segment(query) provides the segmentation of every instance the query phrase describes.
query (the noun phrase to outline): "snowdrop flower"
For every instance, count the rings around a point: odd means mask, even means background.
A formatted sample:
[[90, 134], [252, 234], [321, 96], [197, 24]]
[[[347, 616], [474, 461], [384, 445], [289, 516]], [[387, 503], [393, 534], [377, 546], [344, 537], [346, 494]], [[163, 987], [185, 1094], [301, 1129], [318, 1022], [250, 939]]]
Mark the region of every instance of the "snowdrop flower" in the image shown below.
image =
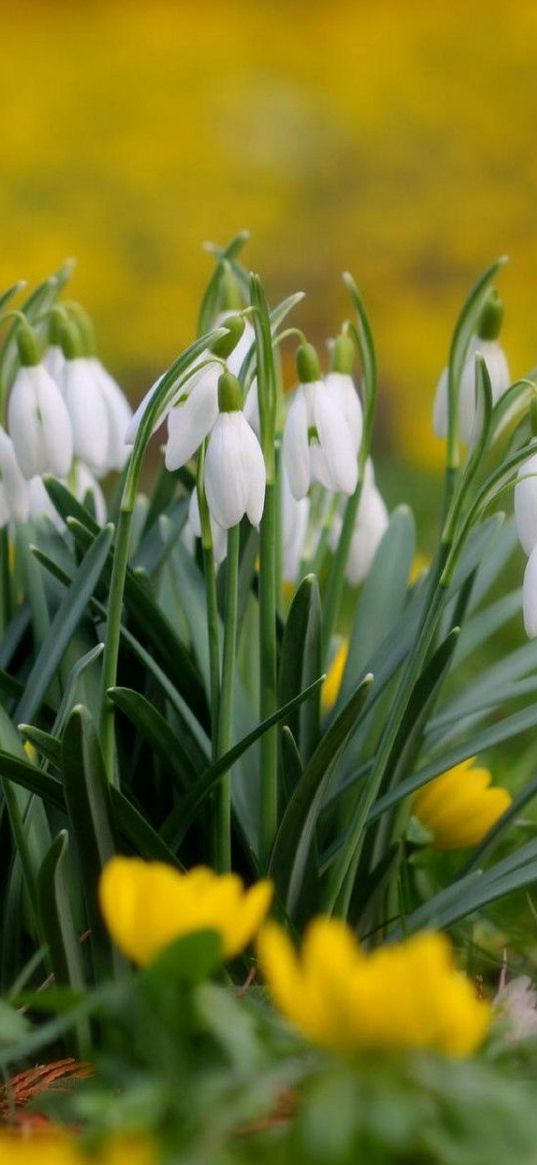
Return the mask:
[[537, 994], [528, 975], [519, 976], [506, 983], [503, 971], [499, 988], [493, 1001], [494, 1005], [503, 1015], [507, 1022], [508, 1030], [506, 1042], [512, 1044], [524, 1039], [537, 1037]]
[[0, 426], [0, 527], [4, 527], [11, 520], [21, 524], [28, 520], [29, 512], [29, 503], [27, 487], [27, 483], [21, 472], [14, 450], [12, 441], [3, 428]]
[[346, 333], [341, 333], [334, 343], [332, 357], [332, 369], [327, 375], [324, 382], [329, 395], [344, 416], [351, 431], [357, 450], [359, 450], [362, 438], [363, 428], [363, 416], [361, 402], [351, 374], [355, 357], [355, 348], [352, 340]]
[[[225, 324], [229, 333], [217, 340], [212, 349], [201, 354], [196, 363], [203, 362], [205, 367], [190, 377], [177, 389], [177, 398], [170, 403], [160, 416], [154, 428], [154, 433], [167, 417], [169, 438], [166, 453], [166, 464], [169, 469], [174, 469], [187, 462], [197, 449], [216, 419], [217, 412], [218, 379], [222, 369], [221, 360], [226, 358], [228, 366], [233, 373], [237, 373], [254, 337], [254, 328], [243, 316], [230, 312], [220, 313], [215, 322], [215, 327]], [[132, 416], [125, 435], [125, 444], [130, 445], [134, 444], [140, 423], [150, 402], [167, 372], [161, 375], [142, 400]], [[195, 408], [184, 410], [194, 388], [203, 390], [205, 406], [209, 408], [212, 419], [207, 429], [202, 422], [203, 412]], [[244, 334], [248, 337], [246, 349], [243, 340]], [[211, 356], [219, 357], [213, 363]]]
[[56, 528], [61, 531], [65, 529], [65, 524], [53, 504], [44, 485], [41, 477], [36, 474], [27, 484], [27, 493], [29, 505], [29, 516], [32, 521], [38, 522], [46, 517]]
[[[211, 512], [209, 513], [210, 520], [214, 559], [217, 564], [221, 563], [226, 557], [227, 553], [227, 530], [218, 525]], [[198, 495], [198, 491], [195, 487], [190, 498], [187, 527], [188, 527], [187, 533], [191, 533], [194, 538], [201, 538], [202, 534]]]
[[104, 403], [107, 414], [108, 426], [106, 460], [107, 470], [121, 470], [128, 455], [125, 440], [125, 436], [133, 414], [128, 400], [115, 380], [96, 356], [92, 356], [87, 360], [94, 378], [95, 385]]
[[358, 445], [341, 407], [329, 393], [321, 378], [317, 353], [311, 344], [304, 344], [297, 350], [297, 366], [300, 382], [289, 408], [283, 436], [283, 457], [292, 493], [298, 501], [306, 495], [312, 481], [318, 481], [327, 488], [350, 495], [354, 492], [357, 482], [357, 465]]
[[8, 426], [19, 465], [24, 477], [28, 480], [47, 471], [61, 478], [69, 472], [73, 454], [73, 438], [71, 422], [61, 391], [41, 362], [39, 346], [35, 333], [26, 323], [18, 327], [17, 338], [21, 366], [17, 374], [8, 400]]
[[286, 582], [296, 582], [307, 536], [311, 504], [309, 497], [304, 497], [297, 501], [292, 492], [287, 473], [282, 465], [282, 511], [283, 543], [283, 577]]
[[[481, 355], [485, 362], [491, 382], [493, 404], [496, 404], [511, 383], [507, 360], [498, 339], [503, 317], [503, 305], [497, 293], [493, 293], [485, 305], [478, 323], [476, 335], [472, 337], [466, 362], [463, 369], [459, 389], [459, 415], [458, 420], [460, 437], [467, 445], [471, 445], [476, 418], [476, 387], [475, 358], [477, 354]], [[433, 423], [436, 435], [441, 438], [446, 437], [448, 429], [448, 369], [445, 368], [439, 381], [434, 404]]]
[[537, 544], [530, 553], [523, 578], [522, 597], [523, 613], [524, 625], [527, 636], [531, 639], [537, 637]]
[[[372, 463], [368, 459], [362, 492], [354, 527], [346, 570], [347, 581], [353, 586], [360, 584], [369, 574], [375, 555], [389, 523], [389, 516], [383, 499], [375, 483]], [[336, 550], [342, 526], [342, 514], [340, 512], [333, 524], [330, 539], [331, 550]]]
[[109, 427], [107, 407], [96, 383], [90, 359], [83, 355], [77, 330], [74, 324], [69, 322], [63, 324], [62, 337], [63, 348], [66, 359], [63, 376], [63, 394], [73, 430], [73, 451], [75, 456], [85, 462], [94, 473], [102, 475], [108, 471], [108, 439]]
[[537, 542], [537, 454], [533, 454], [518, 470], [518, 480], [514, 493], [514, 504], [516, 524], [520, 542], [526, 554], [530, 555]]
[[266, 480], [264, 459], [258, 440], [241, 411], [242, 390], [239, 382], [231, 373], [226, 372], [221, 375], [218, 386], [218, 402], [220, 411], [210, 435], [205, 462], [205, 488], [209, 510], [216, 521], [224, 530], [237, 525], [245, 513], [254, 527], [259, 524], [263, 512]]

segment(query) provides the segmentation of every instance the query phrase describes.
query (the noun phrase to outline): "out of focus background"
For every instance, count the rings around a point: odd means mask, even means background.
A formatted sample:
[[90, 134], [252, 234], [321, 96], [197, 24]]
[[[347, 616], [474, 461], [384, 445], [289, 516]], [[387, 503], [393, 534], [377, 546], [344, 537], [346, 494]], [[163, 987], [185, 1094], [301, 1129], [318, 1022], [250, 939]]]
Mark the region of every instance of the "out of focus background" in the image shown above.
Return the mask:
[[439, 0], [306, 0], [86, 0], [0, 0], [0, 222], [0, 287], [21, 276], [33, 281], [49, 273], [69, 254], [79, 259], [73, 291], [95, 317], [102, 356], [135, 400], [193, 333], [199, 297], [211, 267], [200, 246], [205, 238], [222, 242], [243, 226], [253, 231], [245, 261], [264, 275], [272, 302], [299, 288], [308, 296], [296, 319], [318, 343], [333, 333], [348, 307], [339, 273], [350, 268], [363, 291], [377, 335], [381, 372], [380, 447], [385, 459], [431, 472], [441, 464], [442, 444], [431, 435], [431, 395], [446, 354], [455, 312], [476, 275], [500, 253], [512, 258], [500, 285], [507, 304], [504, 340], [516, 376], [537, 364], [536, 68], [537, 64], [537, 6], [533, 0], [452, 0], [449, 5]]

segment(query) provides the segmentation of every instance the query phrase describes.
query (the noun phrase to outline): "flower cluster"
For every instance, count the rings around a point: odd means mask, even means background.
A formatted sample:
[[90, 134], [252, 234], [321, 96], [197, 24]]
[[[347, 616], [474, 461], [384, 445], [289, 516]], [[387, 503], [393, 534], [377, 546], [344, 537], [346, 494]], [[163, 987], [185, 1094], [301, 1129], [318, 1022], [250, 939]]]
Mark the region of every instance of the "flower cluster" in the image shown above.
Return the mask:
[[81, 309], [72, 304], [69, 311], [55, 306], [50, 312], [45, 346], [38, 331], [22, 316], [15, 325], [18, 355], [18, 367], [7, 400], [7, 431], [0, 426], [0, 524], [22, 523], [45, 515], [58, 524], [59, 520], [41, 480], [44, 475], [50, 474], [66, 481], [79, 500], [91, 494], [97, 520], [102, 523], [106, 518], [106, 503], [97, 479], [123, 466], [127, 453], [124, 440], [131, 413], [127, 399], [95, 354], [90, 324]]

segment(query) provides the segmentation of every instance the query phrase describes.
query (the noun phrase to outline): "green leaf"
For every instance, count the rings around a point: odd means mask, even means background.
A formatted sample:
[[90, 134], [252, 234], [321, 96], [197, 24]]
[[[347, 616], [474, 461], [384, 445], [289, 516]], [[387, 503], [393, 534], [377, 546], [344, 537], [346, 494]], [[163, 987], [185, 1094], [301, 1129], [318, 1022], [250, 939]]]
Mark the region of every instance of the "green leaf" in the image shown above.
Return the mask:
[[320, 741], [288, 803], [281, 822], [271, 855], [269, 871], [275, 881], [279, 896], [286, 902], [288, 914], [293, 917], [297, 906], [303, 877], [325, 793], [337, 755], [344, 746], [358, 714], [368, 696], [373, 676], [367, 676], [332, 723]]
[[[84, 981], [79, 936], [75, 925], [69, 890], [70, 873], [67, 860], [68, 854], [68, 833], [63, 829], [53, 841], [40, 869], [38, 885], [41, 921], [45, 938], [47, 942], [51, 966], [57, 986], [66, 986], [76, 991], [84, 991]], [[89, 1027], [85, 1020], [79, 1024], [76, 1031], [76, 1052], [80, 1057], [86, 1053], [89, 1047]]]
[[141, 694], [131, 689], [118, 687], [109, 689], [108, 694], [110, 698], [135, 727], [140, 735], [163, 761], [166, 767], [174, 777], [176, 785], [182, 793], [191, 785], [198, 775], [187, 751], [183, 746], [181, 739], [173, 730], [160, 712]]
[[61, 768], [62, 756], [62, 746], [61, 739], [32, 725], [21, 724], [18, 726], [21, 734], [25, 739], [36, 748], [38, 752], [57, 768]]
[[25, 691], [17, 707], [14, 719], [18, 722], [30, 722], [40, 707], [74, 632], [84, 613], [102, 573], [113, 537], [113, 527], [108, 525], [99, 534], [74, 574], [72, 583], [64, 597], [53, 620], [50, 630], [37, 655], [26, 684]]
[[15, 1010], [4, 1001], [0, 999], [0, 1049], [10, 1045], [15, 1045], [27, 1035], [29, 1028], [29, 1023], [26, 1017], [19, 1012]]
[[395, 625], [403, 609], [407, 594], [408, 580], [415, 553], [415, 525], [412, 512], [407, 506], [399, 506], [392, 514], [388, 528], [377, 551], [371, 570], [365, 582], [357, 607], [349, 645], [349, 651], [338, 701], [338, 707], [346, 701], [372, 659], [374, 653]]
[[197, 988], [195, 994], [195, 1004], [197, 1012], [211, 1034], [221, 1046], [228, 1061], [243, 1079], [257, 1074], [266, 1063], [267, 1055], [258, 1035], [254, 1018], [239, 999], [233, 996], [229, 990], [212, 983], [204, 983]]
[[[310, 574], [302, 580], [293, 598], [288, 614], [280, 654], [279, 683], [279, 700], [281, 704], [286, 704], [311, 683], [321, 673], [321, 608], [319, 587], [316, 575]], [[303, 761], [307, 761], [317, 743], [319, 727], [320, 690], [316, 690], [312, 698], [299, 709], [288, 721], [288, 726], [298, 746]]]
[[154, 992], [169, 991], [170, 985], [178, 983], [193, 985], [204, 981], [221, 965], [223, 956], [221, 938], [218, 931], [208, 928], [192, 931], [180, 937], [164, 950], [142, 973], [142, 982]]
[[224, 773], [230, 770], [237, 761], [267, 730], [287, 717], [322, 684], [324, 677], [322, 676], [286, 705], [282, 707], [259, 724], [246, 736], [203, 773], [192, 790], [175, 806], [164, 823], [161, 832], [164, 839], [177, 848], [197, 813], [218, 780]]
[[[115, 852], [109, 790], [97, 733], [90, 716], [85, 707], [77, 706], [71, 713], [63, 736], [63, 780], [66, 804], [82, 872], [84, 890], [96, 970], [98, 974], [109, 974], [111, 967], [111, 946], [103, 923], [98, 900], [98, 883], [103, 867]], [[117, 970], [120, 965], [114, 957]]]
[[292, 732], [288, 725], [284, 725], [282, 729], [281, 738], [282, 773], [283, 781], [283, 787], [285, 803], [290, 799], [293, 791], [301, 777], [303, 772], [303, 766], [301, 757], [295, 740]]

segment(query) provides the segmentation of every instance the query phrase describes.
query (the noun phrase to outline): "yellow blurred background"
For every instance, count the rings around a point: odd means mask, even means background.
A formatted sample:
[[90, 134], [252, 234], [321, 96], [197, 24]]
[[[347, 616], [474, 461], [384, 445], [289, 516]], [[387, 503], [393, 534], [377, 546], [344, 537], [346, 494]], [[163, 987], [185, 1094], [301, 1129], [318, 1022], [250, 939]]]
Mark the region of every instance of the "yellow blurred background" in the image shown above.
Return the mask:
[[0, 287], [21, 276], [33, 281], [52, 271], [68, 254], [79, 258], [73, 290], [95, 317], [102, 356], [135, 398], [193, 334], [199, 297], [211, 268], [199, 245], [207, 238], [222, 242], [243, 226], [253, 231], [245, 261], [264, 275], [272, 303], [299, 288], [309, 296], [295, 318], [319, 342], [333, 333], [349, 308], [338, 276], [346, 267], [354, 273], [368, 304], [378, 342], [382, 382], [381, 432], [386, 450], [432, 467], [443, 453], [430, 431], [431, 395], [446, 354], [455, 312], [475, 277], [501, 252], [512, 256], [500, 286], [508, 305], [504, 339], [515, 375], [537, 364], [536, 72], [537, 60], [537, 5], [531, 0], [502, 1], [330, 0], [273, 2], [234, 0], [123, 0], [89, 1], [0, 0], [0, 102], [1, 214]]

